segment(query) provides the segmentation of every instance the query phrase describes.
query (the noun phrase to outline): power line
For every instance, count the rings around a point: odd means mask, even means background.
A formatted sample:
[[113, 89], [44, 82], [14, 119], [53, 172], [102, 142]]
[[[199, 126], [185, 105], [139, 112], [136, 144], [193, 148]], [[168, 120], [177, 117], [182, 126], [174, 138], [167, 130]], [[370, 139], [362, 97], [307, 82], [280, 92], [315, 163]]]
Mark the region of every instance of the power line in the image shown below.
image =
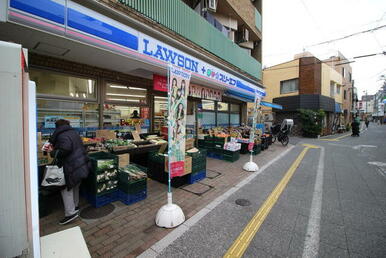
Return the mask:
[[[323, 64], [323, 63], [327, 64], [333, 62], [330, 60], [323, 61], [319, 60], [318, 61], [310, 64], [302, 64], [289, 66], [277, 68], [270, 68], [268, 67], [263, 70], [267, 70], [270, 71], [275, 70], [281, 70], [289, 68], [301, 67], [318, 64]], [[373, 57], [379, 55], [386, 55], [386, 51], [385, 51], [381, 53], [375, 53], [358, 56], [353, 57], [344, 59], [345, 62], [334, 64], [334, 66], [337, 66], [352, 63], [357, 61], [349, 61], [349, 59], [358, 59], [362, 58]], [[290, 60], [289, 62], [291, 62]]]
[[312, 47], [320, 45], [327, 44], [337, 41], [345, 39], [351, 37], [361, 34], [372, 32], [377, 30], [382, 29], [386, 27], [386, 25], [383, 25], [370, 29], [354, 33], [338, 38], [326, 41], [311, 45], [307, 46], [306, 48]]

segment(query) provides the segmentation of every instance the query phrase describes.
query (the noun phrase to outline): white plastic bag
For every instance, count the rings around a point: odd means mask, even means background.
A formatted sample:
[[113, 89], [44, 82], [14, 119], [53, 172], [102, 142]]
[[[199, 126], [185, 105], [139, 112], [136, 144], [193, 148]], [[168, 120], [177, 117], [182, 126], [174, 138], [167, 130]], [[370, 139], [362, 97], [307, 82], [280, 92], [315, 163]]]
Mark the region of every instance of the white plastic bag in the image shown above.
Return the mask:
[[63, 170], [63, 166], [62, 168], [60, 168], [56, 165], [47, 165], [45, 169], [44, 179], [43, 180], [41, 185], [44, 186], [64, 186], [65, 184], [65, 179]]

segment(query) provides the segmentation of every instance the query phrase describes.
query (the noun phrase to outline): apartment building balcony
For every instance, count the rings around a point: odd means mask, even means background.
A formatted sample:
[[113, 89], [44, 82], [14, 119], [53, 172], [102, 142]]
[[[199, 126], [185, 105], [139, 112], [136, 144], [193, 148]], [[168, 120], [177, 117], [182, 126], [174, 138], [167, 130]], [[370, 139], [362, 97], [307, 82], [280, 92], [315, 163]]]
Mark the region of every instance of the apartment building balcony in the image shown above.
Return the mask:
[[[255, 45], [261, 45], [261, 37], [258, 33], [261, 29], [261, 16], [258, 16], [255, 20], [260, 30], [254, 29], [249, 41], [249, 39], [239, 43], [243, 43], [248, 46], [242, 48], [230, 38], [217, 28], [208, 22], [205, 18], [201, 16], [201, 12], [196, 11], [180, 0], [167, 0], [159, 1], [143, 0], [139, 1], [131, 0], [119, 0], [120, 3], [128, 7], [185, 38], [202, 48], [231, 64], [248, 74], [261, 81], [261, 62], [257, 61], [261, 59], [261, 47], [259, 47], [259, 53], [254, 52]], [[222, 4], [221, 8], [225, 8]], [[227, 4], [226, 8], [230, 8]]]

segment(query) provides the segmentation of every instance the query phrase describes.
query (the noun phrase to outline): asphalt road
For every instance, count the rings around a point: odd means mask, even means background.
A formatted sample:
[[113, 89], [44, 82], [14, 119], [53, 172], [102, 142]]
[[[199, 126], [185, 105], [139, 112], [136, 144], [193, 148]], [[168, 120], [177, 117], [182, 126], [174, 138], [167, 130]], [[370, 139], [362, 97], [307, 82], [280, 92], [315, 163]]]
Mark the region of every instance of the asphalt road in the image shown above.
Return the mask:
[[[180, 237], [163, 250], [159, 257], [223, 257], [237, 241], [240, 235], [257, 213], [267, 213], [265, 217], [260, 217], [261, 223], [256, 233], [250, 236], [250, 240], [243, 251], [243, 257], [386, 257], [386, 126], [371, 125], [368, 130], [363, 131], [360, 137], [345, 136], [346, 134], [336, 135], [321, 139], [301, 139], [292, 150], [282, 158], [268, 167], [250, 182], [231, 195], [200, 220]], [[321, 147], [307, 149], [304, 157], [294, 171], [287, 184], [282, 185], [281, 181], [288, 173], [292, 164], [297, 160], [305, 148], [304, 142]], [[251, 203], [247, 206], [239, 206], [234, 202], [238, 199], [246, 199]], [[274, 204], [270, 210], [263, 208], [268, 203]], [[282, 192], [276, 192], [278, 186], [283, 186]]]

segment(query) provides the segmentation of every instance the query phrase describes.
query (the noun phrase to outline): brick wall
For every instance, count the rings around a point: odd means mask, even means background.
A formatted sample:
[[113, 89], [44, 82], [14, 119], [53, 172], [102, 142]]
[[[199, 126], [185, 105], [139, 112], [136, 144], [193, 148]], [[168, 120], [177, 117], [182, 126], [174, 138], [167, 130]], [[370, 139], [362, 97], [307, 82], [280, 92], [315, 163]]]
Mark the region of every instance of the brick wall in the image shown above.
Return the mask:
[[228, 3], [235, 11], [240, 17], [256, 35], [259, 35], [261, 39], [261, 34], [257, 29], [255, 25], [255, 8], [253, 4], [252, 4], [250, 0], [226, 0]]
[[299, 78], [299, 94], [321, 94], [321, 63], [317, 58], [313, 57], [302, 57], [301, 59], [300, 57]]

